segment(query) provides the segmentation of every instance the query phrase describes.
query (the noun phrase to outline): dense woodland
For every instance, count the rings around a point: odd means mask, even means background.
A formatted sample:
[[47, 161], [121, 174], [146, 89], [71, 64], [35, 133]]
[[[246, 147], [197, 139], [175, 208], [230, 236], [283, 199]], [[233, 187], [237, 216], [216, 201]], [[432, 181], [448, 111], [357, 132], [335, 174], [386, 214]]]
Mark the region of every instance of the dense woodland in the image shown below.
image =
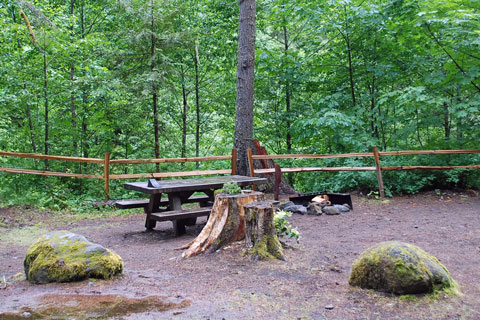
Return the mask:
[[[0, 150], [6, 151], [103, 158], [104, 153], [111, 152], [112, 158], [185, 157], [230, 154], [234, 139], [239, 13], [238, 2], [223, 0], [45, 0], [25, 1], [3, 0], [0, 5]], [[326, 1], [258, 0], [256, 21], [254, 135], [270, 153], [338, 153], [371, 151], [374, 145], [383, 150], [440, 149], [480, 149], [480, 3], [476, 0], [336, 0]], [[35, 203], [41, 206], [61, 208], [74, 201], [102, 198], [102, 181], [0, 174], [0, 204]], [[413, 193], [425, 188], [480, 187], [480, 173], [466, 170], [443, 171], [387, 172], [384, 177], [387, 193]], [[289, 178], [298, 190], [376, 190], [375, 172], [293, 174]], [[101, 172], [100, 166], [1, 157], [0, 166], [90, 173]], [[428, 164], [433, 165], [480, 164], [480, 157], [471, 155], [445, 155], [441, 156], [389, 157], [381, 160], [388, 165]], [[372, 165], [372, 158], [333, 160], [296, 160], [295, 165], [336, 165], [353, 166]], [[145, 172], [157, 170], [154, 165], [116, 167], [120, 172]], [[164, 166], [162, 170], [192, 170], [195, 163]], [[115, 181], [114, 197], [130, 196], [121, 188], [123, 181]], [[205, 168], [225, 168], [226, 163], [201, 164]]]

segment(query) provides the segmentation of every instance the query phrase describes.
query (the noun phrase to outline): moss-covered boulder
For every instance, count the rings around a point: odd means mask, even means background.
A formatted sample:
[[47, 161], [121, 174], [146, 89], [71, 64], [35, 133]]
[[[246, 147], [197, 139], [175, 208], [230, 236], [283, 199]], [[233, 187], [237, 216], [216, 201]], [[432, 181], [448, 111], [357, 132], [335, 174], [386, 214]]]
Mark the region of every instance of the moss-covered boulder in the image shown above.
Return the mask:
[[24, 263], [25, 273], [28, 280], [33, 283], [68, 282], [82, 280], [86, 278], [94, 278], [109, 279], [123, 272], [123, 262], [120, 256], [98, 244], [93, 243], [87, 240], [84, 236], [65, 231], [57, 231], [43, 235], [27, 251]]
[[453, 292], [457, 292], [457, 286], [454, 280], [450, 276], [448, 271], [444, 265], [440, 263], [437, 259], [415, 245], [396, 241], [382, 242], [364, 251], [357, 260], [353, 263], [351, 273], [349, 280], [350, 285], [368, 289], [373, 289], [379, 291], [403, 295], [408, 294], [431, 293], [435, 291], [448, 289]]

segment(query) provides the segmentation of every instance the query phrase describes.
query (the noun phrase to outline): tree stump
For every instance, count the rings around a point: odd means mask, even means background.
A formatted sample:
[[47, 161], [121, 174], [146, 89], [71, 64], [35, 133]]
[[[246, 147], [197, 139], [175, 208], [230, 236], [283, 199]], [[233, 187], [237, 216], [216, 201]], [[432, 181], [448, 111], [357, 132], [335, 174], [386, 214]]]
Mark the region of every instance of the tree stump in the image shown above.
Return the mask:
[[273, 202], [264, 201], [262, 202], [254, 202], [244, 205], [246, 228], [246, 244], [247, 254], [257, 260], [270, 259], [278, 259], [285, 260], [282, 246], [277, 236], [273, 220], [274, 215]]
[[221, 247], [232, 242], [241, 240], [245, 238], [245, 218], [243, 206], [248, 203], [260, 200], [263, 200], [263, 193], [259, 192], [248, 192], [250, 193], [235, 194], [231, 195], [227, 194], [216, 194], [215, 201], [213, 207], [206, 225], [196, 239], [179, 249], [188, 249], [182, 253], [182, 257], [186, 258], [207, 251], [211, 252], [217, 250]]

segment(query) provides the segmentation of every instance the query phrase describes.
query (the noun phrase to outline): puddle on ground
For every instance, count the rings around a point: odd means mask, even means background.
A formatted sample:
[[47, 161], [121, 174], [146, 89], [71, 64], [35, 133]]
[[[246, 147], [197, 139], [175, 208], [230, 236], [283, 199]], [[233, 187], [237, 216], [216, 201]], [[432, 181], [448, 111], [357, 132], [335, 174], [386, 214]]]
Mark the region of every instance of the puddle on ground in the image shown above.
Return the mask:
[[143, 298], [129, 298], [117, 295], [63, 295], [49, 294], [43, 296], [40, 300], [41, 307], [34, 309], [27, 307], [23, 307], [16, 313], [0, 313], [0, 319], [6, 320], [45, 319], [60, 319], [73, 318], [77, 320], [115, 318], [136, 314], [150, 312], [161, 312], [189, 307], [191, 302], [190, 300], [184, 300], [178, 303], [168, 301], [164, 298], [156, 296], [151, 296]]

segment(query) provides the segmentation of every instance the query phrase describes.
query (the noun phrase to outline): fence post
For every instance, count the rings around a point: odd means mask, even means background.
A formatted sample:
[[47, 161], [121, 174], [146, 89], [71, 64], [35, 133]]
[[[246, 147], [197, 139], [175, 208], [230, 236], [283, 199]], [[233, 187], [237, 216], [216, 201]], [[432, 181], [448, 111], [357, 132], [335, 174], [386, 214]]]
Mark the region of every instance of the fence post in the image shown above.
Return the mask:
[[109, 200], [109, 175], [110, 157], [110, 153], [108, 152], [109, 153], [105, 153], [104, 162], [104, 171], [105, 193], [107, 200]]
[[377, 146], [374, 146], [373, 148], [373, 152], [376, 164], [376, 169], [378, 182], [379, 190], [380, 197], [383, 198], [385, 197], [385, 193], [383, 180], [380, 162], [378, 148], [377, 150]]
[[[253, 156], [252, 150], [253, 149], [249, 148], [247, 150], [248, 155], [248, 159], [250, 172], [250, 176], [253, 177], [254, 177], [254, 167], [253, 160], [252, 156]], [[252, 185], [252, 190], [256, 191], [257, 190], [256, 185]]]
[[279, 192], [281, 181], [281, 168], [278, 163], [275, 163], [275, 174], [274, 193], [274, 200], [279, 200]]
[[236, 175], [237, 169], [237, 149], [233, 147], [231, 157], [232, 155], [231, 162], [231, 175]]

